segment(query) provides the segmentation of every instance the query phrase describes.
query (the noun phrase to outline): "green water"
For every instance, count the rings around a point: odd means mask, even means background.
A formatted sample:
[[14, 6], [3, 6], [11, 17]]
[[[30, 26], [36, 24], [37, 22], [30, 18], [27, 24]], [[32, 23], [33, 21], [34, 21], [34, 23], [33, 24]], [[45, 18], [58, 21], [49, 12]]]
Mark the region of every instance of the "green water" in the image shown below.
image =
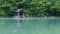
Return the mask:
[[19, 19], [19, 23], [21, 24], [17, 24], [18, 20], [17, 22], [17, 19], [12, 19], [6, 18], [8, 19], [0, 19], [0, 34], [60, 34], [60, 19], [58, 18], [57, 20], [56, 18], [52, 19], [53, 18], [50, 19], [46, 18], [48, 19], [40, 18], [35, 18], [37, 19], [33, 18], [31, 18], [25, 19], [27, 18], [23, 19], [25, 20]]

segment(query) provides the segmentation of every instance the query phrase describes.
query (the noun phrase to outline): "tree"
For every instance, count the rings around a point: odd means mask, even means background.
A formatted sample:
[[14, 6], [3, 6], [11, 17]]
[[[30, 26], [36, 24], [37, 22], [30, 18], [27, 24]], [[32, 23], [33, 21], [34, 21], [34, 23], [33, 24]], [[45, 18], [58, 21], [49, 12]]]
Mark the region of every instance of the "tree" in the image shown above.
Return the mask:
[[25, 16], [30, 17], [30, 16], [33, 17], [38, 17], [51, 16], [60, 16], [60, 4], [59, 0], [0, 0], [0, 16], [7, 16], [17, 9], [20, 9], [21, 8], [25, 10], [26, 12], [25, 11]]

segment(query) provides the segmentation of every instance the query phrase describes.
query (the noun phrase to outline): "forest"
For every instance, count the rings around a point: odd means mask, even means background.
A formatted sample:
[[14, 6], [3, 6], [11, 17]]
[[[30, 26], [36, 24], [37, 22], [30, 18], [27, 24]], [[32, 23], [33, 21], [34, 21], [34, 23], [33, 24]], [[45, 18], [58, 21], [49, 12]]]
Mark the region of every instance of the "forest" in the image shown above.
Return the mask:
[[27, 17], [52, 17], [50, 16], [56, 17], [60, 17], [60, 0], [0, 0], [0, 16], [3, 17], [9, 17], [9, 13], [10, 14], [17, 9], [21, 9], [21, 8], [25, 10], [24, 15]]

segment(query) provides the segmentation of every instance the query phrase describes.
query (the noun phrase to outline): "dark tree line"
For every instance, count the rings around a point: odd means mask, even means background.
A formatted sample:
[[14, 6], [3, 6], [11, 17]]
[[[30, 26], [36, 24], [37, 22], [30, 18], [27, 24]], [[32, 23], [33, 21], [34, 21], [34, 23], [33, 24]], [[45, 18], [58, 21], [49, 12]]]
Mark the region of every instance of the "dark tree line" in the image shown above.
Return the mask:
[[53, 16], [60, 16], [60, 4], [59, 0], [0, 0], [0, 16], [1, 16], [5, 17], [10, 15], [11, 13], [17, 9], [20, 9], [21, 8], [25, 10], [25, 14], [24, 15], [28, 17], [41, 17], [48, 16], [46, 17]]

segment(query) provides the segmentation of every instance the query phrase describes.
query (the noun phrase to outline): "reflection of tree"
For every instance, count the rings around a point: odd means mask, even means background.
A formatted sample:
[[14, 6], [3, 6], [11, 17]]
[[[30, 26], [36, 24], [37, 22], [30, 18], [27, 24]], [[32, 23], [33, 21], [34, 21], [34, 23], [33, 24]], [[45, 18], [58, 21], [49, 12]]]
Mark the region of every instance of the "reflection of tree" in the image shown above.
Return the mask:
[[6, 19], [0, 19], [0, 25], [5, 26], [5, 27], [10, 26], [17, 23], [17, 20], [13, 19], [8, 19], [10, 18]]
[[0, 25], [4, 25], [6, 21], [6, 19], [0, 19]]

